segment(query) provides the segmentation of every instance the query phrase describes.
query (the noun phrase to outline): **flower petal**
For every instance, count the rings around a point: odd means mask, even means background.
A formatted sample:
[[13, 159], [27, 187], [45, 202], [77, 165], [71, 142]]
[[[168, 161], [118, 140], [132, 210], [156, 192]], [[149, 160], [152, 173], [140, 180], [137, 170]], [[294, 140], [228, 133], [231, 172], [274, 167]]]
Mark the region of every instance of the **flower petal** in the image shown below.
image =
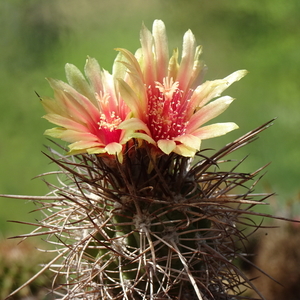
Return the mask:
[[85, 96], [89, 99], [94, 99], [94, 94], [82, 73], [80, 71], [75, 65], [67, 63], [65, 66], [65, 70], [67, 79], [69, 83], [76, 91]]
[[113, 67], [113, 71], [112, 74], [115, 79], [128, 77], [127, 71], [127, 67], [125, 66], [126, 62], [128, 66], [128, 63], [125, 61], [127, 61], [123, 53], [120, 51], [114, 61]]
[[157, 146], [166, 154], [170, 154], [176, 147], [176, 145], [175, 141], [171, 140], [160, 140], [157, 142]]
[[[106, 153], [106, 149], [103, 147], [94, 147], [86, 149], [86, 152], [89, 154], [102, 154]], [[75, 151], [70, 151], [70, 153], [75, 154]]]
[[212, 99], [220, 96], [224, 90], [228, 88], [231, 84], [239, 80], [247, 74], [249, 72], [246, 70], [240, 70], [231, 74], [223, 79], [220, 79], [212, 81], [207, 81], [205, 82], [197, 88], [196, 89], [193, 94], [191, 101], [195, 104], [195, 107], [202, 107], [208, 102]]
[[152, 53], [153, 45], [153, 37], [151, 33], [146, 27], [143, 23], [143, 25], [140, 34], [140, 39], [142, 48], [143, 56], [143, 60], [144, 62], [142, 66], [145, 81], [147, 85], [147, 86], [153, 82], [157, 80], [155, 75], [156, 71], [155, 69], [156, 65], [154, 62], [153, 51]]
[[108, 154], [113, 155], [120, 153], [122, 150], [122, 145], [120, 143], [112, 142], [114, 143], [107, 144], [105, 148]]
[[[93, 92], [99, 94], [103, 89], [103, 84], [101, 76], [101, 70], [99, 64], [95, 58], [92, 58], [88, 56], [86, 62], [84, 70], [89, 82], [93, 88]], [[98, 106], [95, 100], [94, 105]], [[91, 99], [95, 99], [94, 95]]]
[[200, 150], [201, 141], [202, 140], [193, 134], [186, 134], [178, 137], [174, 138], [175, 141], [179, 141], [180, 142], [186, 146], [195, 149]]
[[[149, 129], [145, 123], [139, 119], [135, 118], [131, 118], [122, 122], [118, 127], [120, 129], [124, 130], [124, 136], [122, 139], [122, 143], [123, 141], [127, 142], [130, 138], [142, 139], [152, 144], [156, 144], [156, 142], [152, 139], [151, 134]], [[135, 132], [138, 131], [143, 131], [147, 133]]]
[[[121, 56], [119, 61], [127, 67], [129, 71], [129, 75], [132, 76], [134, 75], [136, 79], [142, 82], [143, 82], [143, 74], [140, 66], [136, 57], [129, 51], [125, 49], [121, 48], [114, 49], [122, 53], [123, 56]], [[124, 59], [125, 57], [126, 59], [126, 60]]]
[[42, 117], [46, 119], [50, 122], [60, 126], [78, 131], [84, 132], [88, 132], [88, 128], [83, 125], [68, 118], [66, 118], [62, 116], [54, 114], [48, 114]]
[[174, 150], [174, 152], [182, 156], [187, 157], [194, 157], [194, 156], [197, 151], [197, 149], [191, 148], [183, 144], [179, 144], [179, 146], [178, 144]]
[[187, 90], [188, 84], [190, 80], [190, 75], [192, 71], [194, 62], [196, 46], [196, 43], [195, 38], [191, 30], [188, 30], [185, 34], [183, 40], [182, 58], [181, 60], [177, 78], [175, 80], [179, 82], [179, 88], [184, 91]]
[[197, 130], [199, 127], [213, 118], [219, 115], [228, 108], [228, 107], [232, 102], [234, 100], [233, 98], [228, 96], [224, 96], [208, 104], [202, 108], [192, 116], [187, 126], [187, 133], [193, 133], [193, 131]]
[[77, 113], [77, 115], [85, 114], [87, 118], [91, 118], [96, 123], [99, 119], [99, 112], [93, 103], [85, 96], [81, 94], [69, 85], [59, 80], [52, 79], [51, 77], [47, 79], [52, 88], [55, 92], [56, 104], [65, 110], [66, 114], [73, 113], [70, 115]]
[[155, 47], [156, 61], [156, 80], [162, 82], [163, 78], [167, 76], [168, 66], [169, 54], [168, 45], [168, 41], [166, 33], [166, 29], [164, 23], [160, 20], [155, 20], [153, 24], [153, 35]]
[[128, 84], [122, 79], [118, 79], [119, 89], [121, 95], [123, 99], [126, 103], [129, 108], [130, 108], [133, 115], [135, 117], [142, 119], [144, 118], [144, 114], [146, 110], [146, 104], [147, 102], [140, 98], [138, 96]]
[[133, 138], [144, 140], [151, 144], [156, 145], [156, 142], [148, 135], [143, 133], [135, 132], [136, 133], [132, 133], [130, 136]]
[[146, 132], [149, 135], [151, 135], [150, 131], [146, 124], [144, 122], [137, 118], [132, 118], [127, 120], [126, 120], [121, 123], [118, 127], [120, 129], [126, 130], [139, 131], [137, 130], [141, 131], [141, 130]]
[[232, 122], [229, 122], [225, 123], [218, 123], [209, 125], [202, 127], [192, 133], [196, 136], [200, 139], [207, 139], [212, 138], [226, 134], [231, 131], [239, 128], [238, 125]]
[[178, 50], [177, 48], [173, 50], [173, 54], [169, 61], [168, 72], [168, 76], [170, 79], [173, 78], [174, 83], [177, 77], [179, 67], [178, 58]]
[[68, 115], [65, 111], [65, 110], [62, 106], [57, 104], [57, 101], [58, 100], [47, 97], [43, 97], [42, 99], [41, 97], [41, 104], [42, 104], [44, 109], [47, 113], [58, 114], [66, 116]]
[[190, 75], [190, 78], [188, 86], [192, 89], [194, 89], [199, 85], [202, 83], [203, 78], [203, 74], [204, 74], [206, 70], [206, 66], [201, 62], [199, 58], [202, 53], [202, 48], [201, 46], [197, 46], [196, 49], [194, 60], [193, 68]]
[[73, 143], [68, 146], [70, 149], [71, 150], [87, 150], [87, 149], [95, 147], [100, 145], [99, 142], [89, 141], [78, 141]]
[[56, 138], [61, 138], [62, 135], [67, 129], [59, 127], [55, 127], [57, 128], [53, 128], [45, 130], [44, 135], [46, 135]]
[[227, 82], [228, 87], [229, 86], [233, 83], [240, 80], [242, 78], [248, 73], [248, 71], [244, 69], [245, 70], [240, 70], [236, 71], [224, 78], [224, 80], [228, 81]]
[[80, 141], [97, 141], [100, 145], [99, 138], [93, 134], [89, 132], [80, 132], [72, 130], [64, 129], [62, 133], [61, 134], [60, 138], [65, 141], [73, 143], [73, 142]]

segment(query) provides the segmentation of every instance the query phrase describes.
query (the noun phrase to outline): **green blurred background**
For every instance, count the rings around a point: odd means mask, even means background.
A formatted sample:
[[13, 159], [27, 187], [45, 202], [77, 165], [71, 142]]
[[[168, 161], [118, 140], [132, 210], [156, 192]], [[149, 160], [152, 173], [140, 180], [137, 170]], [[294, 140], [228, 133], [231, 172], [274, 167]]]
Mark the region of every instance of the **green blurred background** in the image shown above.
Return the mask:
[[[273, 126], [261, 134], [259, 140], [236, 153], [237, 160], [250, 155], [239, 169], [245, 172], [251, 172], [267, 163], [272, 162], [256, 191], [273, 191], [277, 193], [275, 210], [281, 213], [290, 201], [299, 198], [300, 162], [299, 154], [300, 138], [300, 120], [299, 116], [300, 102], [300, 0], [225, 1], [221, 0], [106, 0], [50, 0], [1, 0], [0, 5], [1, 46], [0, 51], [0, 89], [1, 93], [0, 110], [0, 159], [1, 163], [0, 194], [15, 194], [44, 195], [49, 190], [41, 179], [32, 179], [35, 175], [57, 169], [41, 152], [45, 150], [44, 145], [52, 145], [43, 134], [44, 130], [53, 126], [41, 117], [44, 113], [36, 94], [53, 96], [44, 77], [52, 77], [65, 80], [64, 66], [67, 62], [75, 64], [82, 70], [87, 55], [97, 58], [102, 67], [110, 71], [116, 52], [112, 49], [120, 47], [135, 51], [139, 46], [139, 31], [143, 21], [150, 30], [154, 19], [162, 19], [166, 24], [171, 49], [178, 46], [181, 50], [182, 36], [187, 29], [191, 29], [195, 35], [198, 43], [204, 46], [203, 59], [208, 67], [205, 79], [222, 78], [239, 69], [246, 69], [250, 71], [246, 77], [225, 92], [237, 99], [225, 113], [218, 117], [218, 121], [235, 121], [241, 128], [221, 138], [205, 141], [204, 147], [218, 148], [273, 118], [278, 117]], [[39, 217], [39, 213], [28, 213], [35, 207], [28, 201], [0, 198], [0, 236], [5, 237], [27, 232], [32, 229], [6, 220], [33, 221]], [[298, 214], [297, 203], [293, 207], [294, 215]]]

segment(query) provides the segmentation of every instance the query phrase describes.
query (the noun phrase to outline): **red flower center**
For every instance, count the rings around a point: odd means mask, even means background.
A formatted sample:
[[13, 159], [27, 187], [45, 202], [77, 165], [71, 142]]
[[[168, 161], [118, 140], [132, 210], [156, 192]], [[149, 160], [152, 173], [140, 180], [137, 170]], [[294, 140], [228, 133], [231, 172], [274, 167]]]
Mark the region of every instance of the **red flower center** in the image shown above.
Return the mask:
[[148, 103], [147, 123], [153, 139], [156, 141], [163, 139], [170, 140], [185, 133], [187, 124], [186, 115], [186, 110], [189, 99], [184, 95], [183, 91], [178, 88], [178, 82], [173, 83], [173, 79], [168, 81], [168, 78], [164, 78], [163, 84], [156, 82], [156, 87], [149, 86], [147, 91]]
[[104, 115], [106, 114], [101, 114], [100, 119], [98, 123], [99, 126], [98, 130], [97, 135], [101, 141], [103, 141], [106, 145], [113, 142], [119, 142], [122, 130], [121, 129], [117, 129], [118, 126], [122, 121], [120, 117], [116, 116], [115, 112], [111, 112], [109, 116]]

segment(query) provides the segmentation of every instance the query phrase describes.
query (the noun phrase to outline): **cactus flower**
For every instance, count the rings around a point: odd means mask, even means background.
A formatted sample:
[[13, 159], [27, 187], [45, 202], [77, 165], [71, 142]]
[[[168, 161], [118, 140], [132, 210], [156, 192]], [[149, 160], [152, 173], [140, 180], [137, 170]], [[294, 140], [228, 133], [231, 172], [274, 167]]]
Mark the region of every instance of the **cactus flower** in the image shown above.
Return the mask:
[[44, 118], [60, 127], [50, 129], [46, 130], [45, 134], [71, 143], [69, 146], [70, 150], [69, 154], [90, 153], [98, 154], [105, 153], [112, 155], [117, 154], [122, 161], [122, 147], [130, 138], [129, 130], [123, 130], [118, 128], [119, 124], [126, 119], [130, 110], [120, 96], [115, 84], [115, 76], [121, 76], [120, 74], [124, 68], [121, 64], [115, 62], [112, 76], [109, 72], [100, 69], [98, 62], [94, 59], [88, 57], [85, 67], [85, 72], [86, 78], [74, 65], [66, 64], [66, 75], [68, 80], [68, 84], [59, 80], [51, 79], [47, 79], [54, 91], [54, 99], [46, 98], [42, 98], [42, 103], [47, 113]]
[[[247, 239], [261, 226], [261, 222], [255, 223], [255, 217], [274, 217], [252, 210], [257, 205], [261, 205], [271, 194], [252, 192], [259, 181], [256, 177], [264, 167], [252, 172], [242, 173], [235, 171], [240, 162], [226, 171], [226, 156], [252, 142], [258, 134], [271, 125], [271, 120], [211, 154], [202, 149], [198, 154], [202, 140], [222, 135], [236, 128], [236, 123], [226, 123], [206, 124], [212, 119], [222, 113], [233, 100], [230, 96], [220, 96], [226, 88], [246, 74], [245, 70], [237, 71], [222, 79], [202, 83], [204, 68], [199, 59], [201, 48], [196, 46], [194, 35], [189, 31], [184, 34], [182, 56], [179, 64], [177, 49], [169, 59], [167, 38], [164, 22], [156, 20], [154, 24], [152, 33], [144, 26], [141, 32], [141, 49], [134, 54], [121, 48], [113, 66], [112, 74], [102, 70], [95, 59], [88, 58], [83, 75], [74, 65], [66, 64], [67, 84], [59, 80], [49, 79], [55, 97], [40, 99], [47, 113], [44, 118], [60, 127], [46, 130], [47, 135], [69, 142], [70, 153], [75, 155], [71, 158], [49, 148], [51, 161], [57, 164], [60, 170], [45, 173], [40, 176], [57, 175], [57, 183], [48, 183], [52, 190], [45, 196], [29, 196], [1, 195], [8, 198], [16, 198], [34, 201], [45, 217], [35, 223], [23, 222], [35, 227], [31, 233], [16, 236], [22, 239], [33, 236], [40, 236], [55, 246], [55, 257], [45, 264], [39, 272], [9, 295], [6, 299], [16, 294], [47, 269], [54, 271], [53, 294], [61, 299], [94, 300], [102, 299], [127, 300], [150, 300], [173, 299], [188, 300], [255, 299], [243, 293], [252, 289], [260, 299], [264, 299], [255, 286], [234, 261], [242, 261], [254, 265], [247, 258], [249, 253], [245, 246]], [[222, 172], [218, 167], [222, 162]], [[197, 159], [191, 159], [196, 153]]]
[[178, 64], [178, 49], [174, 50], [172, 57], [169, 60], [167, 35], [164, 23], [159, 20], [155, 20], [152, 33], [143, 25], [141, 32], [141, 48], [134, 54], [124, 49], [118, 49], [125, 57], [124, 65], [128, 68], [129, 80], [120, 79], [120, 91], [124, 100], [133, 112], [133, 117], [121, 124], [121, 128], [126, 129], [134, 128], [148, 135], [148, 140], [166, 154], [173, 152], [187, 157], [191, 157], [200, 150], [201, 140], [219, 136], [238, 128], [236, 124], [231, 122], [214, 124], [202, 126], [213, 118], [219, 115], [229, 106], [234, 99], [228, 96], [221, 97], [209, 103], [209, 101], [220, 96], [222, 92], [234, 82], [242, 78], [248, 72], [244, 70], [237, 71], [223, 79], [205, 82], [201, 84], [204, 68], [199, 59], [201, 52], [201, 47], [196, 45], [195, 37], [190, 30], [185, 33], [183, 40], [182, 57]]

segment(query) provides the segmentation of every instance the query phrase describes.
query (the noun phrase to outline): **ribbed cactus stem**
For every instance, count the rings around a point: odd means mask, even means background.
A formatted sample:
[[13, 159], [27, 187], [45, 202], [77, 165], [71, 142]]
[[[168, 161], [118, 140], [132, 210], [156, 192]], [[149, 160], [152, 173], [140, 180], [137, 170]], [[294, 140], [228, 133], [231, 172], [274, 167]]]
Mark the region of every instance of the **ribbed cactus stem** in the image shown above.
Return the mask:
[[50, 237], [49, 241], [55, 245], [59, 262], [55, 260], [48, 267], [64, 278], [64, 284], [60, 285], [61, 299], [113, 300], [160, 300], [164, 299], [179, 300], [212, 300], [243, 299], [242, 293], [244, 289], [256, 289], [247, 277], [233, 262], [238, 259], [247, 260], [247, 253], [243, 247], [247, 240], [247, 236], [258, 227], [250, 217], [256, 215], [268, 217], [272, 216], [256, 213], [251, 209], [256, 205], [261, 205], [269, 195], [252, 193], [254, 186], [259, 181], [255, 178], [263, 168], [251, 173], [238, 173], [233, 166], [227, 172], [218, 169], [225, 156], [252, 141], [258, 133], [268, 127], [269, 122], [231, 143], [208, 157], [208, 149], [197, 153], [199, 160], [192, 166], [188, 158], [173, 154], [153, 157], [146, 143], [135, 150], [135, 156], [128, 150], [121, 165], [117, 160], [108, 163], [106, 157], [90, 155], [63, 156], [52, 150], [53, 157], [49, 156], [60, 167], [68, 181], [55, 187], [48, 196], [52, 201], [51, 205], [43, 197], [36, 202], [42, 206], [46, 216], [39, 224], [33, 235], [46, 235], [48, 230]]

